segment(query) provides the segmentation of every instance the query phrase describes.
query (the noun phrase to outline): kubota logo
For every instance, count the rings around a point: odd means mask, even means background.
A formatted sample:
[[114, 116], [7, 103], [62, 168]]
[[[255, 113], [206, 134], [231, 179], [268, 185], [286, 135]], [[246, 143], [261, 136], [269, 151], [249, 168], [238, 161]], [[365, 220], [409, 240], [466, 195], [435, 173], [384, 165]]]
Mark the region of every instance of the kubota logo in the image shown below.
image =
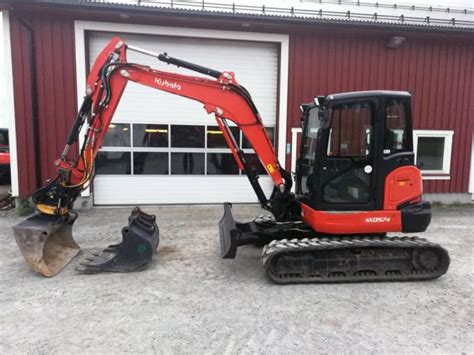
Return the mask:
[[366, 223], [379, 223], [390, 222], [390, 217], [367, 217], [365, 220]]
[[170, 82], [166, 80], [158, 79], [160, 78], [155, 78], [154, 80], [156, 84], [164, 87], [179, 90], [177, 91], [181, 90], [181, 85], [175, 82]]

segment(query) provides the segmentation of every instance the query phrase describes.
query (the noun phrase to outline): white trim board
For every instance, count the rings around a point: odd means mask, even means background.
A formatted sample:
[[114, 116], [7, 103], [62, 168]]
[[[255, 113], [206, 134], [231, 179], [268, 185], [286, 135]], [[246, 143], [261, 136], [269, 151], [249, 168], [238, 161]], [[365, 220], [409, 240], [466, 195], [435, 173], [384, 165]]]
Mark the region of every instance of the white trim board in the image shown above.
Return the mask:
[[7, 119], [7, 127], [9, 131], [10, 171], [11, 169], [11, 187], [12, 195], [16, 197], [19, 196], [18, 165], [18, 157], [16, 131], [16, 123], [14, 103], [14, 92], [12, 66], [11, 43], [9, 13], [8, 11], [0, 11], [2, 29], [0, 31], [0, 45], [2, 49], [0, 60], [0, 71], [2, 71], [1, 76], [4, 80], [0, 81], [1, 88], [0, 93], [3, 97], [2, 103], [5, 105], [1, 108]]
[[[292, 177], [296, 176], [296, 170], [297, 150], [297, 135], [302, 133], [302, 128], [298, 127], [293, 127], [295, 128], [291, 128], [291, 171]], [[293, 177], [293, 181], [292, 192], [295, 192], [296, 181]]]
[[472, 138], [471, 154], [470, 171], [470, 176], [468, 192], [472, 194], [472, 199], [474, 202], [474, 133], [473, 131]]
[[[278, 140], [277, 144], [278, 158], [280, 163], [284, 168], [286, 161], [286, 148], [287, 112], [288, 80], [289, 60], [289, 35], [281, 34], [273, 34], [253, 32], [246, 32], [172, 27], [142, 25], [85, 21], [75, 21], [75, 51], [76, 71], [78, 106], [78, 110], [82, 102], [86, 85], [86, 54], [85, 31], [93, 31], [141, 34], [199, 38], [232, 40], [256, 42], [266, 42], [279, 44], [280, 51], [279, 74], [279, 93], [278, 98], [279, 106], [277, 110], [278, 114]], [[90, 192], [88, 188], [82, 194], [82, 196], [89, 196]], [[81, 133], [79, 146], [81, 146], [84, 134]], [[227, 70], [232, 70], [231, 66]]]

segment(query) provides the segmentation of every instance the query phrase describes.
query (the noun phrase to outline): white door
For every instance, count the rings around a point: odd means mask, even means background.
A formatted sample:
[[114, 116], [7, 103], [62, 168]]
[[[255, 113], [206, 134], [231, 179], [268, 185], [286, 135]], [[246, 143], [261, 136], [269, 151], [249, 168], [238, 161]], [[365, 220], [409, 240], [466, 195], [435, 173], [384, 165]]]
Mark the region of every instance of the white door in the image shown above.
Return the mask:
[[[96, 162], [96, 176], [94, 182], [94, 203], [100, 205], [123, 204], [151, 204], [245, 202], [258, 202], [246, 176], [239, 172], [212, 115], [207, 115], [200, 103], [139, 85], [131, 82], [127, 86]], [[256, 42], [189, 38], [151, 35], [119, 34], [128, 43], [160, 53], [165, 52], [174, 57], [222, 71], [226, 70], [235, 72], [237, 80], [250, 92], [263, 118], [264, 123], [273, 134], [275, 129], [276, 119], [279, 50], [275, 44]], [[159, 69], [193, 75], [197, 73], [167, 65], [151, 57], [128, 51], [128, 62], [147, 65]], [[89, 32], [89, 63], [92, 64], [96, 56], [112, 37], [111, 33], [99, 32]], [[259, 180], [268, 197], [273, 183], [267, 175], [262, 174]], [[246, 153], [254, 152], [243, 139], [238, 129], [234, 127], [234, 134]]]

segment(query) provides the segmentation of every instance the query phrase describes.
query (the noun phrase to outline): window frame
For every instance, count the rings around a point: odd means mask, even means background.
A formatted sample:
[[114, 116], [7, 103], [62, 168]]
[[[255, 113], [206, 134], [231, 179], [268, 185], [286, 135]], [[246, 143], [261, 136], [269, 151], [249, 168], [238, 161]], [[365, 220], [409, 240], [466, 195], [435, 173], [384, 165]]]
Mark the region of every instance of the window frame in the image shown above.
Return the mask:
[[[176, 125], [183, 125], [176, 123], [161, 123], [156, 125], [167, 126], [168, 142], [168, 147], [139, 147], [134, 145], [134, 126], [144, 124], [155, 125], [152, 123], [125, 121], [110, 122], [115, 125], [120, 124], [129, 125], [130, 146], [101, 146], [99, 152], [131, 152], [131, 170], [130, 174], [97, 174], [101, 176], [138, 176], [145, 175], [161, 177], [166, 176], [191, 176], [186, 174], [171, 174], [171, 157], [172, 153], [204, 153], [204, 174], [195, 175], [195, 176], [218, 177], [224, 177], [245, 176], [244, 172], [238, 169], [238, 174], [207, 174], [207, 153], [219, 153], [232, 154], [230, 147], [212, 148], [208, 148], [208, 130], [216, 126], [216, 123], [198, 124], [204, 128], [204, 147], [200, 148], [171, 147], [171, 126]], [[134, 153], [140, 152], [159, 153], [168, 153], [168, 174], [134, 174]], [[239, 146], [245, 154], [256, 154], [253, 148], [243, 148], [244, 134], [240, 128], [238, 138]], [[277, 127], [272, 125], [267, 127], [273, 129], [275, 134]], [[230, 127], [239, 127], [232, 122], [229, 122]], [[273, 136], [273, 144], [274, 146], [275, 136]], [[261, 174], [261, 176], [266, 176], [266, 174]]]
[[450, 180], [450, 174], [452, 151], [452, 147], [454, 131], [452, 130], [413, 130], [413, 147], [414, 151], [415, 163], [416, 165], [418, 162], [417, 152], [418, 144], [418, 140], [420, 137], [425, 138], [444, 138], [443, 164], [443, 168], [440, 170], [425, 170], [421, 169], [422, 175], [423, 180]]

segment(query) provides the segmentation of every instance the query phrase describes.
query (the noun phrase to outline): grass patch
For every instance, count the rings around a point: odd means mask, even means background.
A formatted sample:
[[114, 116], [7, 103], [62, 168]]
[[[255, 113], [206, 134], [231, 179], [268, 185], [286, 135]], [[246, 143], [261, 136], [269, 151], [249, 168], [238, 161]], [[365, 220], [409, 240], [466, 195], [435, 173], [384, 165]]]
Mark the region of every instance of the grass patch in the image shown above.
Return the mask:
[[26, 216], [33, 213], [34, 211], [34, 207], [30, 197], [18, 197], [16, 200], [16, 211], [19, 216]]
[[441, 208], [474, 208], [474, 203], [463, 203], [459, 202], [447, 203], [443, 203], [438, 201], [434, 201], [432, 202], [431, 203], [432, 207]]

